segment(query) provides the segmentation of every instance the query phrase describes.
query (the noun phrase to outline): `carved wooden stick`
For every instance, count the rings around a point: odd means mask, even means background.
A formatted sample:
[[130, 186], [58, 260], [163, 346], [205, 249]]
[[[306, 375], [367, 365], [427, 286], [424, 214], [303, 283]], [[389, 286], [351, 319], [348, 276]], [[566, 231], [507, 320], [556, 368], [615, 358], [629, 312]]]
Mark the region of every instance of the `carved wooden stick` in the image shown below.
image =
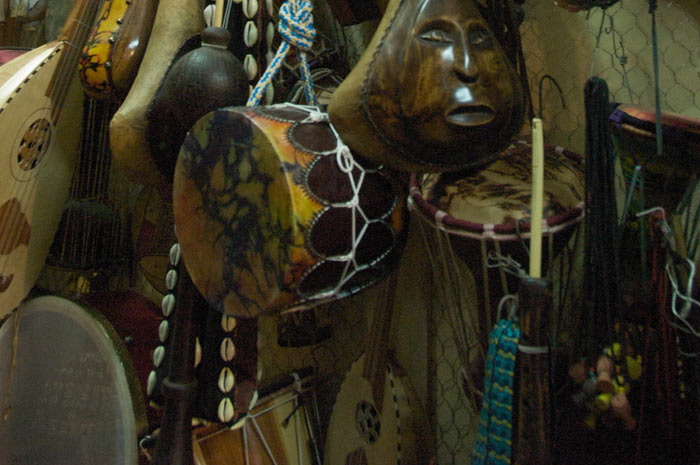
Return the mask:
[[179, 266], [177, 295], [176, 302], [177, 307], [172, 324], [172, 336], [169, 354], [170, 359], [168, 377], [163, 381], [162, 390], [164, 401], [163, 416], [152, 465], [194, 465], [192, 445], [192, 419], [194, 400], [196, 393], [197, 383], [194, 372], [195, 338], [193, 323], [193, 315], [202, 305], [206, 305], [192, 282], [182, 260]]
[[517, 426], [513, 444], [513, 462], [517, 465], [547, 465], [551, 463], [551, 434], [548, 339], [548, 316], [552, 303], [552, 293], [548, 280], [527, 277], [522, 279], [519, 291], [519, 312], [520, 332], [519, 347], [516, 364], [519, 383], [514, 421]]

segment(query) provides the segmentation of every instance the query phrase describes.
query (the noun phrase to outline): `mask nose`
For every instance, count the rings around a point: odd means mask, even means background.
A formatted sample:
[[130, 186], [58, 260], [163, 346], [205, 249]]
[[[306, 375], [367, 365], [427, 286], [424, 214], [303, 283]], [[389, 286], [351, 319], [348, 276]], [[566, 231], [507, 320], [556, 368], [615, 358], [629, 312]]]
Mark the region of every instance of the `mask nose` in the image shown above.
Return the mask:
[[474, 57], [470, 56], [466, 43], [465, 37], [463, 37], [455, 44], [454, 57], [454, 66], [453, 64], [454, 71], [459, 79], [464, 82], [469, 83], [475, 82], [479, 76], [479, 68]]

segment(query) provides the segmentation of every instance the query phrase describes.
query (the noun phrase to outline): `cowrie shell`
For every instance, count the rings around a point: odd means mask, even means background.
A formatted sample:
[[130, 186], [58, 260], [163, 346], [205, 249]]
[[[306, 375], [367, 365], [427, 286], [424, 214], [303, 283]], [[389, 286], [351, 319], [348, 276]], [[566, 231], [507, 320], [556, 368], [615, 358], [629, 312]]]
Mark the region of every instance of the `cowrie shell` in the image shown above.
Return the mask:
[[202, 357], [202, 349], [200, 343], [199, 338], [196, 338], [195, 351], [195, 359], [194, 364], [195, 368], [200, 364]]
[[160, 366], [164, 359], [165, 354], [165, 350], [164, 346], [160, 345], [154, 350], [153, 357], [154, 366], [157, 368]]
[[161, 343], [165, 342], [168, 336], [169, 330], [169, 325], [167, 320], [163, 320], [159, 326], [159, 339]]
[[258, 4], [258, 0], [243, 0], [243, 11], [246, 18], [251, 19], [256, 15], [257, 15], [259, 6]]
[[171, 248], [169, 252], [169, 257], [170, 263], [173, 267], [174, 266], [178, 265], [181, 256], [180, 247], [179, 243], [175, 243]]
[[147, 384], [147, 395], [150, 397], [155, 389], [157, 382], [157, 375], [155, 371], [151, 371], [149, 374]]
[[247, 54], [244, 59], [244, 68], [247, 74], [249, 80], [254, 80], [257, 76], [258, 71], [258, 67], [257, 62], [255, 58], [252, 54]]
[[274, 97], [274, 88], [272, 84], [271, 83], [266, 87], [265, 96], [265, 101], [266, 105], [270, 105], [273, 103]]
[[275, 29], [274, 25], [271, 22], [267, 24], [266, 29], [266, 44], [269, 50], [273, 47], [273, 43], [275, 34]]
[[247, 21], [244, 28], [244, 42], [247, 47], [251, 47], [255, 46], [258, 40], [258, 31], [257, 27], [253, 21]]
[[161, 304], [162, 310], [165, 317], [169, 317], [174, 309], [175, 305], [175, 298], [173, 294], [168, 294], [163, 297]]
[[239, 429], [243, 426], [244, 426], [247, 420], [248, 416], [246, 415], [242, 417], [235, 423], [230, 427], [230, 430], [235, 430]]
[[226, 332], [230, 332], [234, 330], [236, 326], [237, 322], [236, 318], [232, 316], [228, 315], [224, 315], [222, 316], [221, 325], [222, 329]]
[[225, 397], [220, 402], [217, 413], [220, 421], [224, 423], [231, 421], [234, 415], [234, 410], [232, 402], [229, 398]]
[[225, 367], [221, 370], [218, 382], [218, 386], [222, 393], [227, 393], [233, 389], [235, 382], [235, 378], [233, 373], [229, 367]]
[[224, 361], [229, 362], [234, 358], [236, 351], [235, 346], [231, 338], [227, 337], [222, 340], [220, 348], [220, 353], [221, 357]]
[[176, 270], [172, 269], [167, 272], [165, 280], [168, 290], [173, 290], [176, 284], [177, 280], [177, 274]]
[[258, 390], [255, 390], [251, 399], [249, 406], [249, 411], [253, 409], [257, 403], [259, 396]]
[[213, 20], [215, 13], [216, 6], [213, 4], [209, 4], [211, 5], [206, 6], [203, 11], [203, 15], [205, 23], [208, 27], [212, 26]]
[[272, 17], [273, 17], [275, 13], [273, 0], [265, 0], [266, 9], [269, 16]]

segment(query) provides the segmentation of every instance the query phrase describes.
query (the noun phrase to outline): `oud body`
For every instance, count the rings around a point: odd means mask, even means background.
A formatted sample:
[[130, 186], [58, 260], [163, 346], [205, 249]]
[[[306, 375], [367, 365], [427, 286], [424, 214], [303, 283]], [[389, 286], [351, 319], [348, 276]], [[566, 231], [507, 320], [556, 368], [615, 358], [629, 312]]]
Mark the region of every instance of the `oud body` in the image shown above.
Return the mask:
[[0, 183], [0, 317], [10, 312], [26, 297], [42, 268], [58, 225], [70, 185], [79, 141], [83, 97], [75, 71], [66, 77], [67, 81], [62, 111], [58, 112], [56, 100], [46, 95], [62, 54], [68, 46], [62, 41], [55, 41], [28, 52], [0, 67], [0, 173], [3, 179]]
[[351, 367], [342, 385], [334, 406], [328, 430], [325, 453], [325, 465], [422, 465], [426, 463], [427, 447], [425, 443], [426, 433], [416, 397], [397, 363], [393, 361], [387, 362], [384, 373], [384, 382], [372, 382], [366, 378], [367, 355], [362, 355]]

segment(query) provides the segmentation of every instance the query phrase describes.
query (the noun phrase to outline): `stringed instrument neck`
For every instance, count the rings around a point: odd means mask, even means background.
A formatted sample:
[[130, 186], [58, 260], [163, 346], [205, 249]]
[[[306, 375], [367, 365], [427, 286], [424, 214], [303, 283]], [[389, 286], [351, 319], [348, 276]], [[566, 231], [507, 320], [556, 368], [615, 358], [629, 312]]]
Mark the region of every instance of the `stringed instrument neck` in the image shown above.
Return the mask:
[[71, 76], [76, 70], [76, 66], [82, 50], [82, 46], [87, 40], [95, 20], [99, 5], [99, 0], [75, 0], [66, 22], [57, 40], [64, 42], [64, 48], [60, 56], [54, 72], [49, 83], [45, 95], [53, 102], [52, 117], [53, 122], [57, 121], [63, 106], [67, 92], [71, 84]]
[[378, 300], [379, 304], [375, 310], [370, 330], [368, 346], [365, 356], [365, 361], [362, 371], [362, 377], [368, 380], [372, 387], [373, 399], [377, 408], [381, 410], [383, 401], [386, 373], [388, 350], [396, 291], [396, 286], [398, 282], [398, 271], [394, 270], [388, 278], [382, 283]]

